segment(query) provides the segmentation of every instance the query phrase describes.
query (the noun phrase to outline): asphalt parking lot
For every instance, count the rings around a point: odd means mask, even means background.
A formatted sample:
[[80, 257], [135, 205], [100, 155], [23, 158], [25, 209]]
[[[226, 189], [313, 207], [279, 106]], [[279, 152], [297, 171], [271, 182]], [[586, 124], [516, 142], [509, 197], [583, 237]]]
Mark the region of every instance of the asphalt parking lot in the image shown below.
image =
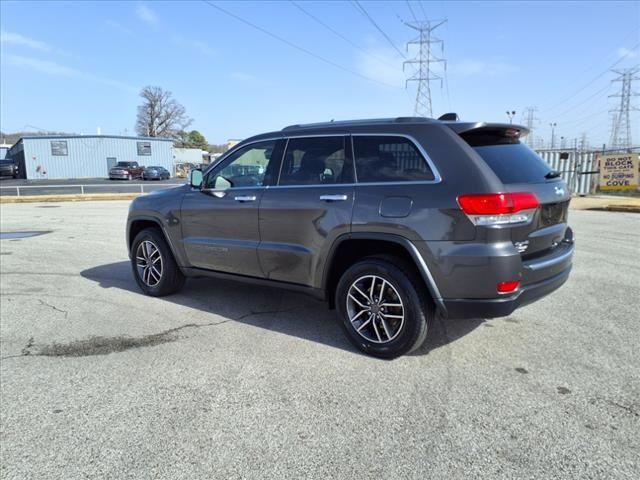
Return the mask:
[[189, 280], [183, 293], [162, 300], [141, 296], [131, 275], [123, 238], [128, 201], [0, 205], [2, 233], [34, 231], [40, 235], [0, 240], [0, 477], [7, 479], [260, 478], [422, 479], [429, 478], [637, 478], [640, 467], [640, 364], [639, 302], [640, 214], [572, 211], [569, 218], [578, 238], [575, 265], [570, 281], [558, 292], [501, 320], [437, 321], [423, 350], [390, 362], [358, 354], [343, 336], [332, 313], [317, 301], [295, 293], [207, 279]]

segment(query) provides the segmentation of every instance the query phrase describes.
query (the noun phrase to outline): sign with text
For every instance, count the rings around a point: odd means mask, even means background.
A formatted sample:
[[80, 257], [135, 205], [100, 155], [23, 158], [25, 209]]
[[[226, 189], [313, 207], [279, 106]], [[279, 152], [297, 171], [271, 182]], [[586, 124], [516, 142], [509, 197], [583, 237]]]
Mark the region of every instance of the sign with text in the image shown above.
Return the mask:
[[621, 154], [605, 155], [598, 156], [599, 174], [600, 180], [599, 184], [600, 190], [636, 190], [638, 187], [640, 154], [622, 153]]

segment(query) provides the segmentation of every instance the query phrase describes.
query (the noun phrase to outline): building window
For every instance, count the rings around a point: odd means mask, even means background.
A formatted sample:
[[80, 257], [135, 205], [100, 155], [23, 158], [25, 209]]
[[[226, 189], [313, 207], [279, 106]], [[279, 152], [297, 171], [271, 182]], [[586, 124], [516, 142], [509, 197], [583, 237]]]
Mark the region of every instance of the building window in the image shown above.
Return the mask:
[[68, 152], [67, 141], [61, 140], [63, 141], [51, 141], [51, 154], [54, 156], [67, 156]]
[[144, 142], [140, 141], [142, 142], [137, 142], [137, 152], [139, 156], [150, 156], [151, 154], [151, 143], [149, 142]]

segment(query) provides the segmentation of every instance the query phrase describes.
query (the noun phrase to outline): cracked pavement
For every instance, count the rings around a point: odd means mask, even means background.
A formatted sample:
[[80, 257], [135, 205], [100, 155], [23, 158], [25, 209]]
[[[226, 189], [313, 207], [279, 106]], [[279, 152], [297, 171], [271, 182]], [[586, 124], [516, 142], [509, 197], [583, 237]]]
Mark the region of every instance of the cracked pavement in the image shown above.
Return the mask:
[[141, 295], [132, 277], [123, 243], [128, 201], [62, 203], [54, 205], [22, 204], [0, 206], [1, 232], [44, 231], [40, 236], [0, 240], [0, 479], [267, 478], [418, 478], [636, 478], [640, 467], [640, 335], [638, 326], [640, 214], [572, 211], [569, 218], [577, 238], [575, 265], [570, 281], [555, 294], [504, 319], [455, 321], [437, 319], [422, 351], [393, 361], [381, 361], [358, 354], [346, 341], [331, 311], [318, 301], [291, 292], [205, 279], [189, 280], [181, 294], [159, 300]]

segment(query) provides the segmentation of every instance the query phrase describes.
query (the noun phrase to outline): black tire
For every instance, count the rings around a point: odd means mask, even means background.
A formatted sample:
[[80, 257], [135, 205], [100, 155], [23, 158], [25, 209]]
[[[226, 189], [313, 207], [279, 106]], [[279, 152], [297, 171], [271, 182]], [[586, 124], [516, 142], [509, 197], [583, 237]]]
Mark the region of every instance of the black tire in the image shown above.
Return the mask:
[[[185, 282], [185, 277], [176, 263], [172, 253], [161, 231], [157, 228], [148, 228], [141, 231], [135, 238], [132, 244], [131, 253], [131, 264], [134, 277], [138, 285], [145, 294], [151, 296], [160, 297], [176, 293], [181, 290]], [[147, 242], [142, 248], [146, 248], [150, 242], [159, 252], [161, 260], [161, 266], [159, 278], [156, 283], [156, 278], [149, 277], [149, 282], [142, 278], [144, 269], [139, 265], [149, 263], [138, 259], [145, 255], [138, 256], [140, 244]]]
[[[366, 353], [379, 358], [392, 359], [410, 352], [420, 347], [426, 339], [429, 325], [435, 314], [435, 309], [425, 288], [414, 269], [400, 258], [387, 256], [367, 257], [353, 265], [342, 275], [336, 290], [336, 305], [343, 329], [354, 346]], [[391, 310], [392, 313], [402, 313], [403, 320], [391, 319], [395, 324], [389, 325], [390, 319], [381, 313], [382, 317], [387, 318], [385, 325], [375, 318], [359, 334], [356, 327], [361, 328], [366, 321], [358, 320], [353, 324], [350, 318], [348, 302], [355, 305], [348, 295], [353, 285], [360, 281], [366, 282], [368, 278], [374, 276], [387, 282], [392, 288], [386, 287], [385, 291], [393, 298], [400, 299], [395, 304], [402, 304], [401, 310]], [[366, 338], [367, 332], [375, 329], [377, 340], [386, 340], [379, 342]], [[384, 338], [388, 327], [392, 334]], [[380, 305], [391, 305], [394, 303], [383, 303]], [[385, 314], [389, 315], [389, 308]], [[364, 312], [367, 316], [370, 312]]]

